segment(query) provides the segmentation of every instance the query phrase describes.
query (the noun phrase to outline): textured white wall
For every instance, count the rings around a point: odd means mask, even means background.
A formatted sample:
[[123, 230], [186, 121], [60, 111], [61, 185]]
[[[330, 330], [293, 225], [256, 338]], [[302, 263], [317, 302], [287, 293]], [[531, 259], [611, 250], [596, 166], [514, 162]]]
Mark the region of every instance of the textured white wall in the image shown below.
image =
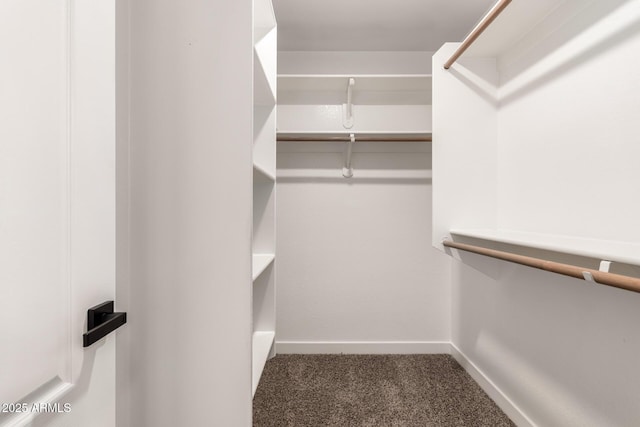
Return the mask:
[[[498, 227], [530, 231], [636, 242], [640, 240], [636, 219], [640, 216], [638, 197], [640, 173], [635, 161], [640, 155], [637, 139], [637, 123], [640, 112], [640, 84], [637, 73], [640, 44], [640, 4], [639, 0], [604, 2], [568, 2], [511, 51], [498, 59], [500, 78], [497, 148], [487, 140], [468, 141], [470, 146], [483, 146], [497, 158], [497, 185], [486, 192], [498, 192], [494, 218]], [[633, 426], [640, 421], [640, 373], [635, 369], [640, 352], [638, 294], [468, 254], [461, 254], [463, 262], [454, 261], [452, 342], [537, 426]], [[438, 82], [452, 83], [438, 78], [434, 92], [434, 124], [438, 130]], [[640, 268], [627, 267], [629, 273], [640, 276]], [[475, 176], [460, 174], [459, 180], [473, 180]], [[459, 204], [460, 209], [474, 209], [472, 204]], [[458, 83], [468, 85], [470, 81], [459, 78]], [[434, 169], [453, 165], [434, 165]], [[581, 258], [578, 263], [594, 261]]]

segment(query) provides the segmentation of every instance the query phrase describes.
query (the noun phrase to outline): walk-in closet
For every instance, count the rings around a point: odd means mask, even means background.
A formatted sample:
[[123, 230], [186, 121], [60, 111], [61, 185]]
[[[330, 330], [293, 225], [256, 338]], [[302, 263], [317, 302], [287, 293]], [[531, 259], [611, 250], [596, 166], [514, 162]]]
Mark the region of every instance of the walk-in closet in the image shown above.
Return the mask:
[[640, 0], [208, 0], [119, 0], [95, 2], [60, 0], [7, 0], [0, 3], [0, 329], [0, 427], [342, 427], [507, 426], [530, 427], [640, 427], [640, 332], [640, 132]]
[[[379, 19], [390, 27], [399, 14], [380, 5], [377, 16], [330, 3], [314, 6], [283, 0], [273, 2], [279, 29], [276, 87], [277, 186], [275, 280], [276, 319], [274, 347], [253, 407], [255, 425], [349, 425], [595, 425], [635, 425], [640, 419], [628, 397], [639, 391], [629, 376], [639, 345], [628, 325], [638, 318], [632, 308], [637, 301], [639, 241], [631, 229], [640, 206], [632, 196], [638, 189], [631, 123], [638, 112], [638, 83], [624, 67], [606, 76], [603, 68], [629, 55], [638, 45], [637, 20], [640, 15], [638, 2], [501, 2], [459, 6], [450, 35], [457, 43], [442, 43], [423, 31], [423, 44], [383, 26], [368, 30], [362, 23]], [[448, 354], [476, 381], [472, 386], [423, 377], [420, 369], [433, 370], [439, 378], [450, 378], [441, 360], [411, 357]], [[615, 368], [594, 368], [608, 358], [618, 360]], [[608, 383], [620, 391], [604, 395], [596, 389]], [[411, 35], [413, 18], [406, 14], [404, 31]], [[447, 9], [431, 10], [445, 21]], [[456, 411], [438, 410], [444, 402]], [[406, 377], [421, 378], [416, 387]], [[475, 396], [477, 386], [484, 390], [480, 399]], [[595, 202], [600, 195], [610, 203]]]

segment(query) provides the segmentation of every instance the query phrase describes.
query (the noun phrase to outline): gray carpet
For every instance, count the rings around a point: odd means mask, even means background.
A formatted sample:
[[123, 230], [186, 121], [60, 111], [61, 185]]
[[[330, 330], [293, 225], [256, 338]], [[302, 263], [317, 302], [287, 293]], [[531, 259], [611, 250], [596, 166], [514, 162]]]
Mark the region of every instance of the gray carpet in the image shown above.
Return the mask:
[[400, 427], [481, 426], [493, 427], [515, 426], [454, 359], [448, 355], [278, 355], [267, 363], [253, 402], [254, 426], [272, 427], [369, 426]]

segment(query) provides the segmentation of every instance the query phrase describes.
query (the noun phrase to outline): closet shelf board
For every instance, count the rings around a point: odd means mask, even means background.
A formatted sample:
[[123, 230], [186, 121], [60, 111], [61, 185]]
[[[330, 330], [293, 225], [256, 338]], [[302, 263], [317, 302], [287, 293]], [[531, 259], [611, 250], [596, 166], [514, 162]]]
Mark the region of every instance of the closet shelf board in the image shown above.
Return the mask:
[[256, 390], [265, 365], [275, 338], [275, 332], [269, 331], [258, 331], [253, 333], [252, 342], [252, 394], [255, 395]]
[[253, 169], [254, 181], [263, 182], [275, 182], [275, 173], [270, 171], [269, 171], [260, 165], [254, 162]]
[[252, 279], [255, 281], [266, 269], [275, 259], [275, 254], [253, 254], [252, 259]]
[[611, 261], [635, 265], [640, 265], [640, 244], [618, 241], [592, 239], [568, 236], [506, 230], [494, 229], [453, 229], [449, 232], [455, 236], [467, 237], [546, 250]]
[[355, 82], [354, 91], [431, 91], [431, 74], [380, 75], [362, 75], [296, 74], [280, 74], [278, 77], [278, 85], [281, 91], [346, 91], [349, 78], [354, 78]]

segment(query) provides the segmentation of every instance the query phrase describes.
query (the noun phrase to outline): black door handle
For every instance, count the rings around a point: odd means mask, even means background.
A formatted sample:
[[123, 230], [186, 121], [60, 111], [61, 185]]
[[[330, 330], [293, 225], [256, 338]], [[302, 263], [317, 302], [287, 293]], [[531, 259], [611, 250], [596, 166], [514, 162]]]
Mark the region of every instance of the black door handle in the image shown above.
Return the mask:
[[83, 336], [83, 347], [87, 347], [99, 340], [126, 323], [127, 319], [127, 312], [122, 312], [114, 313], [114, 301], [108, 301], [88, 309], [87, 316], [87, 332]]

